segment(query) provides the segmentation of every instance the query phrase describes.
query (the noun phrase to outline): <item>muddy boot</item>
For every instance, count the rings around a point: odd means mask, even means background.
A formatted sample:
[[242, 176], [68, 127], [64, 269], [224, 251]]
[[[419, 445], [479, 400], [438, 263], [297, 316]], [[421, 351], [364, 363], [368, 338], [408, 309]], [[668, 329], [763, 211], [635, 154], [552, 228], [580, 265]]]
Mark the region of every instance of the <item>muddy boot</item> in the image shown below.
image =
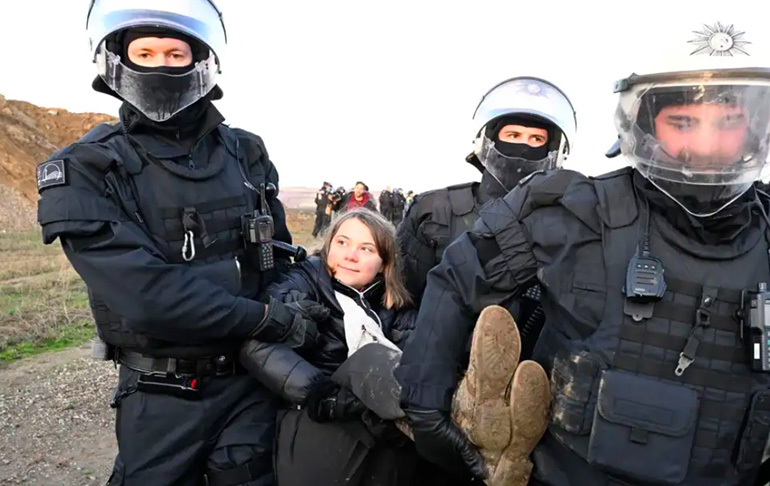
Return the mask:
[[514, 375], [510, 392], [511, 438], [510, 444], [506, 448], [486, 483], [492, 486], [525, 486], [529, 483], [530, 475], [533, 466], [529, 457], [532, 451], [545, 433], [549, 418], [551, 398], [550, 383], [547, 374], [539, 364], [533, 361], [524, 361], [518, 367]]
[[454, 399], [452, 410], [453, 420], [468, 436], [478, 448], [486, 462], [490, 479], [494, 476], [496, 466], [503, 452], [510, 443], [512, 426], [507, 391], [519, 363], [521, 340], [515, 321], [505, 308], [498, 306], [489, 306], [484, 309], [478, 318], [473, 336], [468, 369], [466, 374], [459, 384]]

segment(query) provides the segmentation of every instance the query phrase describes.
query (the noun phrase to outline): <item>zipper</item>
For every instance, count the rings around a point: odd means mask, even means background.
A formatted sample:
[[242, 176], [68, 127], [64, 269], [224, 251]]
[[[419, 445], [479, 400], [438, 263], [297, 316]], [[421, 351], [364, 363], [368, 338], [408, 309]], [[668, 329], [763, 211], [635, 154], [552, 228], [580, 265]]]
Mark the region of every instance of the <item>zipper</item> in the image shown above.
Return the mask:
[[381, 284], [381, 281], [378, 281], [372, 284], [362, 292], [354, 288], [342, 283], [337, 280], [338, 284], [356, 294], [356, 298], [353, 299], [358, 305], [364, 309], [365, 313], [375, 321], [381, 330], [383, 330], [383, 326], [381, 321], [379, 317], [372, 309], [364, 297], [365, 293], [376, 287], [377, 285]]

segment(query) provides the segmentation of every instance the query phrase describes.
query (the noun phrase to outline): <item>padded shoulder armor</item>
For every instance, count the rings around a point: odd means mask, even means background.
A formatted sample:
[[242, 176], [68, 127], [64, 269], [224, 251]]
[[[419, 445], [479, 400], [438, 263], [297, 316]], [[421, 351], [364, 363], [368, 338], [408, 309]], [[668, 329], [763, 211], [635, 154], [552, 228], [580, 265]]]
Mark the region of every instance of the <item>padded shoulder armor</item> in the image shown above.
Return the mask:
[[452, 211], [455, 216], [462, 216], [471, 213], [475, 207], [475, 198], [473, 188], [479, 183], [466, 183], [447, 187], [447, 191]]
[[615, 171], [592, 178], [595, 188], [599, 206], [599, 215], [605, 225], [611, 228], [618, 228], [630, 225], [636, 220], [638, 213], [632, 179], [633, 171], [629, 166]]
[[93, 143], [100, 143], [105, 141], [113, 136], [120, 134], [121, 130], [119, 123], [113, 124], [102, 123], [93, 128], [76, 142], [76, 144]]
[[[627, 215], [616, 215], [612, 205], [626, 206], [618, 201], [623, 194], [628, 194], [624, 188], [612, 188], [613, 184], [622, 179], [622, 175], [594, 178], [590, 178], [576, 171], [563, 169], [536, 174], [505, 196], [503, 200], [510, 209], [512, 217], [522, 220], [541, 208], [556, 206], [562, 207], [595, 232], [601, 232], [601, 224], [605, 218], [600, 219], [601, 211], [597, 211], [597, 206], [612, 210], [615, 221], [623, 221], [630, 225], [629, 216], [635, 217], [635, 203], [633, 211], [621, 208]], [[602, 200], [597, 192], [607, 197]]]
[[[236, 128], [231, 128], [221, 125], [223, 129], [223, 134], [228, 134], [237, 138], [239, 158], [246, 161], [250, 177], [258, 182], [262, 174], [267, 182], [272, 182], [278, 188], [279, 182], [279, 178], [277, 170], [269, 158], [269, 154], [261, 137], [245, 130]], [[229, 147], [231, 142], [227, 142]]]

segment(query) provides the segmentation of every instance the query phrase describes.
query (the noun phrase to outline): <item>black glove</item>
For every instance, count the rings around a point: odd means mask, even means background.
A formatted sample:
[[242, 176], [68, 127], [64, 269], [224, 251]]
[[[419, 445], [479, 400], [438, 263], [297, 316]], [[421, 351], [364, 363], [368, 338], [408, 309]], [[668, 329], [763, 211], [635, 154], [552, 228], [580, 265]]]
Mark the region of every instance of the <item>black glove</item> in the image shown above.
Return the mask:
[[428, 460], [450, 471], [460, 472], [459, 468], [464, 464], [472, 475], [480, 479], [485, 479], [487, 475], [484, 459], [467, 437], [451, 420], [447, 413], [436, 410], [412, 408], [403, 410], [412, 429], [416, 448], [419, 454]]
[[360, 417], [367, 409], [359, 399], [349, 390], [330, 381], [327, 381], [314, 387], [309, 394], [305, 404], [309, 416], [313, 421], [321, 423], [333, 421], [342, 421], [354, 419]]
[[311, 348], [318, 341], [318, 332], [316, 323], [312, 320], [305, 317], [302, 311], [282, 303], [271, 296], [267, 306], [267, 311], [263, 319], [252, 332], [249, 337], [265, 342], [282, 342], [293, 349], [302, 350]]
[[302, 298], [291, 302], [286, 302], [284, 305], [301, 313], [302, 315], [318, 324], [325, 322], [329, 317], [331, 311], [325, 306], [315, 301], [306, 298]]

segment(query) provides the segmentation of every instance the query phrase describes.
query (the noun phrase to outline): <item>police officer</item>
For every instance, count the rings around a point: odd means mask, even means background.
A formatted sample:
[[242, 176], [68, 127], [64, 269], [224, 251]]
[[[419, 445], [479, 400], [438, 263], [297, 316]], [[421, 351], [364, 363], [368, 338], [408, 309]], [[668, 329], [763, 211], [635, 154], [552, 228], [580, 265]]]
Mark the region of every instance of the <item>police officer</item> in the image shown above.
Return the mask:
[[267, 306], [253, 299], [288, 259], [274, 253], [272, 238], [289, 243], [291, 239], [277, 194], [278, 175], [259, 136], [227, 127], [211, 100], [223, 96], [215, 81], [223, 65], [226, 36], [221, 14], [212, 1], [160, 2], [135, 0], [93, 0], [88, 14], [88, 33], [99, 74], [93, 87], [122, 100], [119, 124], [98, 126], [77, 142], [54, 154], [38, 167], [39, 220], [46, 245], [59, 238], [68, 259], [85, 282], [99, 337], [107, 344], [101, 355], [120, 364], [119, 382], [111, 406], [117, 407], [116, 428], [119, 450], [109, 485], [200, 485], [204, 480], [211, 485], [273, 485], [271, 457], [276, 409], [273, 396], [240, 369], [235, 360], [240, 343], [253, 336], [268, 341], [288, 341], [293, 347], [312, 342], [315, 328], [297, 312], [271, 299]]
[[[754, 188], [767, 161], [770, 132], [770, 69], [766, 29], [760, 19], [744, 18], [743, 23], [667, 24], [662, 16], [655, 30], [672, 35], [656, 51], [655, 40], [645, 36], [645, 48], [663, 68], [639, 70], [614, 85], [619, 97], [615, 120], [622, 152], [632, 167], [594, 178], [567, 170], [538, 175], [484, 208], [474, 228], [449, 246], [440, 265], [430, 273], [414, 335], [396, 372], [403, 387], [402, 400], [420, 451], [438, 461], [464, 461], [477, 472], [480, 459], [446, 416], [466, 340], [482, 307], [513, 300], [535, 281], [542, 285], [546, 324], [533, 354], [550, 374], [553, 397], [551, 425], [534, 452], [533, 484], [554, 486], [595, 485], [750, 485], [761, 461], [770, 430], [770, 387], [766, 282], [770, 281], [768, 199]], [[444, 416], [430, 423], [423, 418], [427, 409]], [[525, 395], [510, 393], [512, 405]]]
[[[424, 193], [416, 196], [398, 230], [407, 288], [418, 303], [422, 297], [429, 271], [440, 262], [443, 254], [450, 242], [473, 226], [483, 205], [493, 199], [503, 196], [521, 180], [535, 171], [560, 168], [575, 142], [577, 120], [574, 108], [566, 95], [556, 86], [545, 80], [532, 77], [516, 77], [499, 83], [483, 96], [473, 115], [475, 138], [473, 152], [465, 159], [482, 173], [481, 182], [466, 183]], [[532, 315], [531, 327], [538, 327], [538, 314], [533, 315], [538, 306], [539, 290], [535, 285], [521, 302], [526, 323]]]
[[329, 182], [324, 182], [321, 188], [316, 193], [314, 201], [316, 205], [316, 216], [313, 230], [311, 234], [315, 238], [327, 227], [330, 221], [330, 216], [331, 211], [330, 206], [331, 203], [330, 198], [332, 186]]
[[[540, 78], [524, 76], [509, 79], [497, 84], [483, 96], [473, 115], [474, 151], [465, 159], [482, 173], [481, 182], [466, 183], [420, 194], [415, 197], [398, 229], [398, 233], [407, 288], [418, 303], [422, 299], [429, 271], [441, 261], [443, 253], [452, 240], [472, 228], [482, 206], [490, 200], [503, 196], [521, 180], [535, 171], [560, 168], [575, 142], [577, 121], [575, 111], [566, 94], [553, 84]], [[539, 305], [539, 287], [532, 285], [522, 298], [510, 303], [509, 308], [523, 322], [522, 331], [525, 335], [523, 356], [528, 357], [542, 325], [542, 310]], [[468, 484], [470, 479], [455, 471], [448, 473], [420, 462], [414, 484]], [[458, 366], [463, 369], [467, 367], [469, 361], [465, 358]]]

